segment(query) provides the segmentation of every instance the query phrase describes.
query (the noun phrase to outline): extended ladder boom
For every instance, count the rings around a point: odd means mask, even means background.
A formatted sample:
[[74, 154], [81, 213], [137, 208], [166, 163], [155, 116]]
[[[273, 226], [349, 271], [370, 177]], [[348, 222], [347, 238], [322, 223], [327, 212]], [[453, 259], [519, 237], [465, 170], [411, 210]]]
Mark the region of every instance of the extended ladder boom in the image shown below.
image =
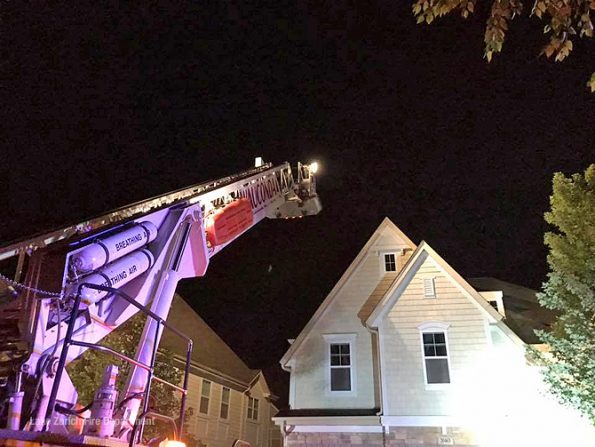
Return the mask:
[[[295, 218], [316, 214], [322, 209], [316, 192], [313, 166], [298, 164], [296, 180], [288, 163], [277, 166], [267, 164], [221, 179], [196, 185], [133, 204], [96, 218], [24, 241], [0, 249], [0, 259], [19, 255], [17, 278], [24, 263], [22, 258], [29, 255], [25, 286], [17, 289], [19, 296], [8, 304], [0, 304], [0, 322], [14, 326], [12, 348], [18, 347], [19, 355], [0, 351], [0, 376], [10, 380], [13, 398], [20, 393], [23, 374], [41, 379], [41, 398], [36, 395], [28, 399], [35, 408], [32, 430], [41, 430], [44, 424], [49, 391], [53, 383], [53, 371], [48, 367], [62, 353], [62, 344], [68, 323], [73, 325], [76, 340], [94, 345], [134, 315], [139, 310], [114, 294], [84, 286], [91, 284], [120, 290], [165, 320], [179, 279], [203, 276], [212, 257], [242, 234], [265, 218]], [[147, 371], [134, 367], [129, 376], [122, 398], [129, 398], [121, 408], [121, 422], [112, 435], [123, 440], [138, 415], [140, 399], [136, 398], [147, 385]], [[155, 331], [155, 321], [148, 319], [135, 359], [146, 364], [161, 334]], [[77, 395], [65, 371], [61, 371], [57, 400], [63, 408], [76, 404]], [[73, 322], [69, 320], [69, 307], [78, 292], [84, 307]], [[87, 348], [73, 345], [68, 348], [66, 364], [81, 355]], [[40, 289], [62, 291], [59, 298], [48, 298]], [[50, 431], [64, 430], [58, 424], [52, 424]], [[12, 427], [22, 427], [23, 423], [12, 420]]]

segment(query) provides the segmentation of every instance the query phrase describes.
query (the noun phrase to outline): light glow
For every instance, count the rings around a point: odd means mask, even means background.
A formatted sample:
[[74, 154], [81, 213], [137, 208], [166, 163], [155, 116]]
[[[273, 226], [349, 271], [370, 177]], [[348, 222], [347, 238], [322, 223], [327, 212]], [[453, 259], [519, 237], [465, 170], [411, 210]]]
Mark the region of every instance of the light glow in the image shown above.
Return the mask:
[[317, 173], [319, 167], [318, 162], [314, 161], [315, 162], [310, 163], [309, 167], [310, 173], [315, 174]]
[[159, 444], [159, 447], [186, 447], [186, 445], [185, 443], [181, 441], [173, 440], [166, 439]]

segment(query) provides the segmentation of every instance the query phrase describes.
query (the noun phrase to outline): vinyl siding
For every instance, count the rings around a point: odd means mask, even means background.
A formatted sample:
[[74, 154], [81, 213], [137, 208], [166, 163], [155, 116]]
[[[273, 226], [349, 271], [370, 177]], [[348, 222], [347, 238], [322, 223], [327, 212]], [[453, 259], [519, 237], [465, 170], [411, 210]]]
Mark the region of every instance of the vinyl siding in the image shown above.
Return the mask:
[[265, 398], [262, 387], [258, 381], [251, 391], [253, 397], [259, 399], [259, 422], [255, 423], [247, 421], [247, 396], [243, 393], [231, 388], [228, 418], [224, 419], [220, 418], [221, 397], [223, 385], [211, 380], [211, 390], [208, 414], [199, 413], [199, 409], [202, 383], [202, 377], [192, 374], [189, 377], [188, 400], [188, 406], [194, 410], [188, 425], [188, 431], [209, 447], [229, 447], [237, 439], [248, 440], [253, 447], [268, 447], [271, 435], [271, 428], [279, 429], [273, 425], [271, 419], [273, 415], [272, 405]]
[[[485, 357], [490, 344], [487, 335], [486, 321], [482, 312], [459, 289], [451, 279], [442, 273], [431, 259], [427, 257], [394, 305], [383, 320], [380, 329], [380, 335], [383, 341], [381, 355], [385, 377], [386, 408], [385, 415], [404, 415], [435, 416], [452, 414], [456, 405], [456, 391], [458, 386], [479, 373], [478, 366]], [[440, 390], [430, 389], [425, 384], [423, 359], [419, 326], [426, 322], [439, 322], [448, 324], [447, 337], [451, 384]], [[436, 298], [424, 298], [423, 279], [435, 278]]]
[[[364, 321], [396, 277], [396, 272], [384, 274], [382, 251], [398, 251], [408, 246], [388, 229], [384, 229], [376, 241], [370, 248], [360, 264], [346, 281], [322, 316], [316, 323], [294, 355], [292, 366], [292, 400], [291, 405], [292, 409], [313, 408], [373, 408], [379, 405], [378, 390], [373, 365], [373, 355], [374, 349], [371, 335], [364, 325]], [[329, 391], [329, 369], [327, 353], [328, 345], [323, 336], [329, 334], [355, 334], [355, 348], [352, 354], [352, 367], [354, 371], [352, 387], [354, 391], [353, 395], [339, 395]]]

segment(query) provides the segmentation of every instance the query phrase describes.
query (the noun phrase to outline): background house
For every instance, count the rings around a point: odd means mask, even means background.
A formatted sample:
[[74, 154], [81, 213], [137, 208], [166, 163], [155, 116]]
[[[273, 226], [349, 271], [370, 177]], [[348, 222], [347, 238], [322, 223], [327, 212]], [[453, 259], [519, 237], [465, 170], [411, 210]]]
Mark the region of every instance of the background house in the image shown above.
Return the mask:
[[299, 447], [323, 444], [402, 445], [526, 446], [593, 445], [595, 438], [593, 427], [573, 411], [559, 405], [545, 390], [537, 368], [527, 363], [526, 344], [537, 342], [529, 325], [536, 320], [546, 323], [550, 315], [539, 310], [534, 295], [527, 289], [487, 278], [474, 280], [476, 288], [463, 278], [425, 242], [415, 246], [390, 220], [385, 219], [332, 290], [281, 360], [282, 367], [290, 372], [289, 410], [279, 412], [274, 420], [284, 431], [286, 445]]
[[[240, 439], [248, 442], [254, 447], [276, 447], [281, 445], [280, 429], [274, 425], [271, 419], [277, 412], [273, 396], [261, 371], [250, 369], [232, 350], [179, 295], [176, 295], [167, 320], [194, 341], [187, 405], [193, 410], [188, 426], [189, 432], [209, 447], [231, 447], [233, 441]], [[185, 362], [186, 345], [176, 337], [164, 330], [162, 345], [174, 351], [181, 367]]]

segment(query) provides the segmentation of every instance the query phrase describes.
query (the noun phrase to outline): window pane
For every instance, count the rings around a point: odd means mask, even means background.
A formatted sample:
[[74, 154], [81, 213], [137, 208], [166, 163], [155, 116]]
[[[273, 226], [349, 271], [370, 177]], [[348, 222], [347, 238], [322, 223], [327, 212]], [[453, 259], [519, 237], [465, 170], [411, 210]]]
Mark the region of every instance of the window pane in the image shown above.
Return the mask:
[[436, 345], [435, 349], [437, 357], [438, 356], [446, 356], [447, 354], [447, 352], [446, 345]]
[[339, 354], [340, 352], [340, 345], [336, 344], [331, 344], [330, 348], [331, 350], [331, 354]]
[[425, 362], [426, 367], [427, 379], [428, 384], [450, 383], [447, 359], [426, 359]]
[[259, 400], [258, 399], [254, 399], [253, 420], [258, 420], [259, 402]]
[[344, 366], [349, 366], [350, 364], [350, 358], [349, 354], [345, 355], [342, 355], [341, 358], [341, 365]]
[[385, 271], [396, 271], [396, 266], [395, 255], [393, 254], [385, 254], [384, 258], [385, 264]]
[[351, 391], [350, 372], [350, 368], [332, 368], [331, 371], [331, 391]]
[[433, 334], [431, 333], [424, 333], [423, 336], [423, 343], [426, 344], [432, 344], [434, 339], [433, 338]]
[[225, 387], [223, 387], [222, 392], [222, 402], [227, 403], [229, 403], [230, 397], [230, 389]]
[[432, 335], [434, 335], [434, 339], [435, 343], [440, 343], [444, 344], [445, 342], [445, 337], [444, 333], [436, 333]]
[[248, 411], [247, 415], [248, 419], [252, 419], [252, 409], [249, 405], [248, 410]]
[[331, 355], [331, 365], [334, 366], [338, 366], [341, 364], [340, 361], [341, 356], [337, 354], [338, 355]]
[[228, 404], [222, 403], [220, 411], [220, 416], [222, 419], [226, 419], [228, 418], [228, 414], [229, 406]]
[[209, 400], [209, 399], [205, 397], [201, 397], [200, 404], [200, 408], [199, 410], [201, 413], [208, 414]]
[[349, 354], [350, 352], [350, 345], [348, 344], [341, 344], [340, 346], [340, 350], [341, 354]]
[[435, 350], [433, 345], [424, 345], [424, 355], [427, 357], [432, 357], [436, 355]]
[[203, 380], [202, 388], [201, 393], [202, 396], [208, 397], [210, 396], [211, 382], [206, 380]]

